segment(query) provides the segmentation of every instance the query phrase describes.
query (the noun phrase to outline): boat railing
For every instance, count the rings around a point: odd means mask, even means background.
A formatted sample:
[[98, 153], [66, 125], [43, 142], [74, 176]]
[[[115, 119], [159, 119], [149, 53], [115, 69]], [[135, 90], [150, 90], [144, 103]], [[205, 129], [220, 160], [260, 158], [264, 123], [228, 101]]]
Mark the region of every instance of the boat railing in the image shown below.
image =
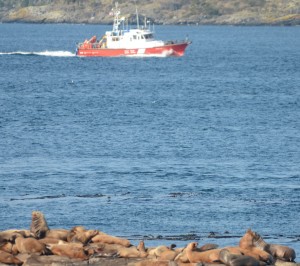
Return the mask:
[[165, 45], [179, 44], [182, 43], [189, 43], [191, 42], [187, 39], [183, 40], [171, 40], [163, 42], [165, 43]]

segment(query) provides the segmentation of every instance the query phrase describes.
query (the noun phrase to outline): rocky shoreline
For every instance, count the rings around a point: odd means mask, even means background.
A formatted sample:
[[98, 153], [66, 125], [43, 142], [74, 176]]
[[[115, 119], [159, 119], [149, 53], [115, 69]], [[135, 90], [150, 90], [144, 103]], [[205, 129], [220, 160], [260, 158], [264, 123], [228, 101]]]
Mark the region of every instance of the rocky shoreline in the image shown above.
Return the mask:
[[[82, 266], [86, 265], [119, 266], [202, 266], [218, 265], [239, 266], [247, 265], [250, 266], [272, 265], [279, 266], [300, 266], [300, 263], [295, 263], [296, 254], [295, 250], [287, 246], [268, 243], [257, 233], [249, 229], [245, 233], [234, 246], [222, 245], [207, 243], [198, 247], [196, 241], [200, 238], [196, 235], [179, 236], [168, 239], [170, 240], [179, 239], [187, 241], [187, 245], [178, 248], [174, 243], [169, 246], [163, 244], [159, 244], [152, 247], [146, 247], [144, 241], [148, 237], [144, 237], [137, 245], [133, 245], [130, 240], [123, 237], [112, 236], [98, 230], [88, 230], [81, 226], [76, 226], [71, 229], [50, 229], [42, 212], [37, 211], [33, 211], [30, 229], [13, 229], [0, 232], [0, 266], [11, 264], [15, 265], [32, 266], [38, 265], [47, 266]], [[214, 238], [219, 237], [212, 231], [208, 237]], [[156, 239], [159, 241], [162, 237], [157, 235]], [[226, 237], [238, 237], [229, 235]], [[142, 238], [137, 237], [137, 240]]]
[[[287, 18], [280, 18], [268, 21], [261, 20], [253, 18], [242, 19], [230, 18], [227, 19], [223, 18], [204, 20], [199, 21], [193, 20], [182, 20], [178, 21], [170, 20], [156, 20], [152, 19], [156, 25], [193, 26], [300, 26], [300, 15], [294, 15]], [[37, 24], [80, 24], [103, 25], [112, 25], [112, 22], [106, 20], [82, 19], [83, 20], [68, 19], [64, 17], [62, 18], [38, 18], [34, 17], [14, 18], [8, 18], [4, 16], [1, 18], [0, 23], [14, 23]]]
[[[165, 8], [154, 7], [153, 3], [140, 8], [140, 24], [144, 23], [145, 18], [159, 25], [243, 25], [247, 26], [260, 25], [276, 25], [291, 26], [300, 25], [300, 7], [295, 6], [294, 8], [282, 7], [282, 4], [277, 7], [262, 6], [260, 7], [247, 7], [227, 12], [225, 7], [219, 5], [208, 10], [199, 7], [194, 10], [187, 6], [184, 6], [177, 10], [170, 10]], [[113, 18], [108, 14], [112, 5], [99, 6], [95, 7], [87, 5], [58, 5], [51, 4], [47, 5], [38, 5], [22, 7], [22, 6], [5, 7], [0, 8], [0, 22], [5, 23], [46, 23], [105, 24], [112, 24]], [[132, 24], [136, 24], [136, 17], [134, 11], [134, 7], [123, 4], [121, 7], [121, 14]]]
[[[92, 258], [87, 261], [83, 261], [76, 259], [71, 259], [64, 257], [52, 255], [53, 256], [34, 256], [34, 255], [27, 259], [23, 266], [224, 266], [224, 264], [212, 263], [183, 263], [179, 264], [173, 261], [166, 261], [152, 260], [152, 261], [145, 259], [138, 259], [130, 258], [132, 259], [118, 258]], [[300, 263], [295, 263], [280, 261], [278, 260], [273, 266], [300, 266]], [[4, 266], [7, 264], [1, 264], [0, 262], [0, 266]]]

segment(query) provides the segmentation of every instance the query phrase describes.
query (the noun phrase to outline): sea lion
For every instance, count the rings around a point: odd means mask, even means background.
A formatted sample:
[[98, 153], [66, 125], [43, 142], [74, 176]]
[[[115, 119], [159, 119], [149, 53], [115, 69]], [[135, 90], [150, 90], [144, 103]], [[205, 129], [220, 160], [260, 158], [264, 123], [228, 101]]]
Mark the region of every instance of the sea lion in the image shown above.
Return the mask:
[[251, 247], [255, 247], [254, 243], [253, 242], [255, 236], [255, 232], [254, 232], [250, 229], [249, 228], [240, 240], [239, 243], [239, 247], [247, 249], [247, 248]]
[[[219, 249], [213, 249], [205, 251], [198, 251], [197, 244], [196, 242], [191, 242], [193, 243], [188, 244], [185, 250], [187, 258], [188, 258], [190, 262], [195, 262], [214, 263], [219, 262], [219, 254], [222, 249], [218, 248]], [[229, 246], [225, 248], [228, 249], [231, 253], [239, 255], [243, 255], [239, 247], [231, 247]], [[182, 260], [183, 259], [179, 260], [182, 261]]]
[[179, 253], [178, 251], [177, 253], [177, 251], [173, 249], [168, 249], [170, 250], [165, 250], [165, 251], [161, 253], [158, 259], [161, 260], [165, 260], [174, 261], [176, 257]]
[[11, 253], [12, 255], [12, 250], [13, 244], [10, 242], [2, 242], [4, 243], [0, 243], [0, 250], [2, 251], [6, 251], [4, 252]]
[[295, 250], [287, 246], [275, 244], [270, 244], [266, 243], [262, 237], [257, 233], [255, 233], [254, 239], [253, 241], [255, 246], [271, 254], [274, 258], [278, 258], [282, 260], [287, 261], [293, 262], [295, 261], [296, 255]]
[[24, 237], [20, 235], [16, 235], [14, 241], [15, 244], [13, 246], [13, 254], [17, 250], [18, 253], [26, 253], [30, 254], [35, 253], [42, 255], [40, 254], [46, 254], [46, 248], [45, 244], [41, 243], [36, 239], [31, 237], [27, 238], [24, 238]]
[[265, 266], [266, 264], [267, 263], [261, 262], [250, 256], [240, 255], [230, 253], [229, 250], [225, 249], [222, 249], [219, 254], [219, 260], [223, 263], [228, 266]]
[[131, 245], [130, 241], [126, 239], [113, 236], [105, 234], [105, 233], [100, 232], [90, 240], [94, 243], [98, 243], [98, 242], [102, 243], [113, 244], [119, 244], [125, 247], [127, 247], [131, 246]]
[[240, 251], [245, 255], [250, 256], [260, 261], [263, 261], [267, 263], [268, 264], [272, 264], [274, 261], [274, 259], [272, 255], [267, 252], [264, 251], [259, 249], [259, 248], [254, 247], [251, 247], [247, 248], [240, 248]]
[[48, 232], [47, 230], [46, 237], [51, 238], [53, 238], [66, 241], [67, 239], [68, 230], [64, 229], [50, 229]]
[[186, 248], [184, 248], [174, 259], [175, 262], [176, 260], [177, 264], [182, 263], [188, 263], [189, 261], [189, 260], [186, 253]]
[[195, 250], [197, 247], [198, 243], [196, 242], [192, 242], [188, 244], [185, 250], [186, 250], [186, 254], [188, 259], [190, 263], [203, 262], [209, 263], [218, 262], [219, 260], [219, 255], [220, 249], [216, 249], [200, 252]]
[[87, 230], [82, 226], [75, 226], [68, 232], [67, 237], [67, 241], [70, 242], [80, 242], [84, 244], [87, 244], [94, 236], [98, 235], [99, 231], [97, 230]]
[[[174, 259], [178, 263], [185, 263], [189, 262], [189, 261], [186, 254], [185, 248], [178, 248], [180, 249], [176, 249], [177, 255]], [[207, 243], [209, 244], [205, 244], [200, 247], [195, 247], [194, 250], [199, 252], [206, 251], [214, 249], [217, 249], [219, 246], [215, 244]]]
[[72, 242], [73, 238], [76, 234], [80, 232], [84, 232], [86, 229], [82, 226], [76, 226], [74, 227], [70, 230], [69, 231], [67, 235], [67, 242]]
[[33, 211], [32, 214], [32, 219], [30, 229], [31, 234], [37, 239], [41, 239], [46, 237], [59, 239], [63, 240], [67, 240], [67, 238], [68, 230], [62, 229], [51, 229], [49, 228], [46, 220], [43, 213], [39, 211]]
[[28, 237], [30, 236], [30, 232], [29, 230], [25, 230], [12, 229], [8, 230], [2, 231], [0, 233], [0, 244], [4, 242], [6, 242], [10, 241], [11, 242], [14, 236], [14, 235], [19, 234], [23, 236], [24, 237]]
[[56, 243], [50, 244], [52, 243], [46, 244], [47, 247], [51, 247], [57, 245], [66, 245], [75, 247], [79, 247], [81, 248], [85, 247], [83, 243], [79, 242], [68, 242], [61, 240], [60, 240]]
[[47, 232], [50, 231], [50, 228], [49, 228], [46, 220], [43, 213], [39, 211], [32, 211], [32, 219], [30, 229], [30, 231], [34, 237], [38, 239], [43, 238], [45, 237]]
[[48, 244], [57, 244], [62, 241], [64, 241], [59, 239], [54, 238], [44, 237], [46, 238], [38, 239], [39, 242], [47, 245]]
[[160, 245], [160, 246], [149, 248], [148, 247], [147, 251], [149, 255], [149, 257], [157, 258], [161, 256], [162, 253], [167, 252], [171, 249], [170, 248], [164, 245]]
[[236, 246], [227, 246], [223, 248], [220, 250], [225, 249], [227, 249], [230, 253], [238, 255], [244, 255], [243, 252], [242, 252], [240, 247]]
[[71, 259], [75, 259], [86, 260], [88, 259], [88, 252], [82, 247], [77, 246], [79, 245], [75, 245], [72, 243], [68, 243], [70, 244], [59, 244], [47, 245], [47, 248], [51, 251], [53, 255], [55, 255], [67, 257]]
[[0, 263], [9, 264], [13, 264], [20, 265], [24, 263], [18, 259], [11, 254], [7, 252], [0, 250]]
[[125, 247], [123, 246], [118, 244], [114, 244], [96, 243], [90, 243], [88, 244], [90, 245], [86, 246], [86, 250], [87, 250], [89, 255], [93, 255], [93, 257], [118, 257], [118, 251]]
[[159, 260], [166, 260], [173, 261], [182, 250], [182, 248], [180, 249], [176, 249], [175, 250], [176, 246], [175, 244], [171, 244], [170, 247], [164, 246], [165, 245], [158, 246], [154, 248], [147, 248], [148, 258], [156, 258]]
[[138, 250], [137, 247], [133, 246], [129, 247], [121, 247], [117, 253], [118, 257], [125, 258], [145, 258], [149, 255], [146, 252]]
[[256, 233], [250, 229], [248, 229], [245, 234], [240, 240], [239, 245], [241, 251], [244, 255], [251, 256], [257, 259], [258, 260], [263, 261], [270, 264], [273, 263], [274, 259], [272, 255], [269, 253], [256, 247], [254, 244], [254, 240], [256, 236]]

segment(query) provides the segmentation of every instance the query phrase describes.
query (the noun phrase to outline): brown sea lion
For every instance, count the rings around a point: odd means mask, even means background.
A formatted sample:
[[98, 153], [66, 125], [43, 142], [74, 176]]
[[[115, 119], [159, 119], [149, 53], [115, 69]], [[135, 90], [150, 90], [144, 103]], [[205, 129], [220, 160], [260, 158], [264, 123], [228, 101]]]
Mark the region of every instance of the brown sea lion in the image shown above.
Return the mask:
[[239, 246], [241, 250], [244, 255], [251, 256], [257, 259], [258, 260], [263, 261], [267, 263], [273, 263], [274, 259], [272, 255], [269, 253], [256, 247], [254, 244], [254, 239], [256, 235], [256, 233], [250, 229], [248, 229], [243, 237], [240, 239]]
[[121, 247], [117, 253], [118, 257], [125, 258], [145, 258], [149, 255], [146, 252], [138, 250], [137, 247], [133, 246], [129, 247]]
[[176, 260], [177, 264], [182, 263], [189, 263], [189, 260], [186, 253], [186, 248], [184, 248], [174, 259], [175, 262]]
[[137, 246], [137, 249], [141, 251], [146, 252], [146, 249], [145, 244], [143, 240], [141, 240]]
[[22, 237], [24, 236], [17, 235], [14, 241], [15, 244], [13, 246], [13, 252], [14, 254], [16, 249], [18, 252], [19, 253], [26, 253], [30, 254], [34, 253], [39, 254], [46, 254], [46, 248], [45, 244], [41, 243], [36, 239], [31, 237], [27, 238]]
[[[179, 263], [185, 263], [189, 262], [188, 257], [187, 259], [185, 248], [180, 248], [176, 250], [177, 252], [177, 256], [173, 259]], [[200, 247], [195, 247], [194, 250], [199, 252], [206, 251], [214, 249], [217, 249], [219, 246], [215, 244], [210, 243], [206, 243], [208, 244], [205, 244]]]
[[4, 243], [0, 243], [0, 250], [2, 251], [6, 251], [4, 252], [11, 253], [12, 255], [12, 250], [13, 244], [10, 242], [2, 242]]
[[30, 229], [31, 234], [37, 239], [41, 239], [46, 237], [59, 239], [63, 240], [67, 240], [67, 238], [68, 230], [62, 229], [51, 229], [49, 228], [46, 220], [43, 213], [39, 211], [33, 211], [32, 214], [32, 219]]
[[240, 240], [239, 243], [239, 247], [247, 249], [247, 248], [251, 247], [255, 247], [254, 243], [253, 243], [255, 235], [255, 232], [254, 232], [250, 229], [249, 228]]
[[84, 244], [86, 244], [91, 241], [91, 239], [95, 236], [99, 234], [99, 231], [97, 230], [87, 230], [82, 226], [75, 226], [68, 232], [67, 237], [67, 241], [70, 242], [80, 242]]
[[46, 238], [38, 239], [39, 242], [47, 245], [48, 244], [57, 244], [62, 241], [64, 241], [59, 239], [54, 238], [44, 237]]
[[259, 248], [254, 247], [251, 247], [247, 248], [240, 248], [240, 250], [244, 255], [251, 256], [256, 259], [262, 261], [267, 262], [265, 263], [272, 264], [274, 261], [274, 259], [272, 255], [267, 252], [264, 251], [259, 249]]
[[125, 247], [127, 247], [131, 246], [131, 245], [130, 241], [126, 239], [113, 236], [105, 234], [105, 233], [100, 232], [90, 240], [94, 243], [99, 243], [115, 244], [119, 244]]
[[263, 250], [271, 254], [274, 258], [278, 258], [282, 260], [287, 261], [294, 262], [296, 257], [296, 255], [295, 250], [287, 246], [275, 244], [270, 244], [266, 243], [262, 237], [257, 233], [255, 233], [254, 240], [254, 245], [262, 250]]
[[51, 247], [57, 245], [66, 245], [74, 247], [78, 247], [82, 248], [85, 246], [80, 242], [68, 242], [61, 240], [59, 240], [58, 243], [54, 244], [56, 243], [52, 244], [46, 244], [47, 247]]
[[222, 249], [219, 254], [219, 260], [223, 263], [228, 266], [265, 266], [266, 264], [267, 263], [261, 262], [250, 256], [240, 255], [230, 253], [229, 250], [225, 249]]
[[147, 250], [148, 255], [149, 253], [149, 257], [157, 258], [161, 256], [162, 253], [167, 252], [171, 249], [170, 248], [164, 245], [160, 245], [160, 246], [149, 248]]
[[30, 229], [30, 231], [34, 237], [38, 239], [46, 237], [46, 233], [51, 230], [50, 229], [48, 226], [48, 225], [43, 213], [39, 211], [32, 211], [32, 219]]
[[13, 264], [20, 265], [24, 263], [18, 259], [11, 254], [7, 252], [3, 251], [0, 250], [0, 263], [9, 264]]
[[46, 233], [46, 237], [51, 238], [53, 238], [66, 241], [67, 239], [68, 230], [64, 229], [51, 229]]
[[161, 253], [158, 259], [161, 260], [165, 260], [174, 261], [177, 256], [180, 253], [175, 251], [177, 250], [172, 249], [168, 249], [170, 250], [167, 250]]
[[164, 245], [158, 246], [154, 248], [147, 248], [148, 258], [156, 258], [159, 260], [165, 260], [174, 261], [174, 260], [177, 256], [183, 249], [184, 248], [179, 248], [175, 249], [176, 247], [176, 245], [175, 244], [171, 244], [169, 247]]
[[88, 259], [88, 252], [82, 247], [77, 246], [79, 245], [73, 245], [73, 243], [68, 243], [70, 244], [59, 244], [47, 245], [47, 248], [55, 255], [67, 257], [71, 259], [75, 259], [86, 260]]
[[72, 242], [73, 239], [76, 234], [80, 232], [84, 232], [86, 229], [82, 226], [76, 226], [74, 227], [70, 230], [69, 231], [67, 235], [67, 242]]
[[148, 254], [145, 249], [145, 246], [143, 241], [139, 241], [141, 242], [136, 246], [125, 247], [121, 245], [117, 244], [106, 244], [106, 248], [108, 246], [113, 246], [116, 252], [117, 252], [115, 256], [117, 256], [123, 258], [145, 258], [149, 255]]
[[223, 248], [220, 250], [225, 249], [227, 249], [230, 253], [238, 255], [244, 255], [243, 252], [242, 252], [240, 247], [236, 246], [227, 246]]
[[89, 255], [93, 255], [95, 257], [117, 257], [120, 249], [124, 248], [125, 247], [117, 244], [93, 243], [89, 243], [87, 247], [86, 245], [86, 250], [87, 250]]
[[200, 252], [195, 250], [197, 247], [198, 243], [196, 242], [192, 242], [188, 244], [185, 250], [186, 250], [186, 254], [189, 261], [189, 262], [193, 263], [202, 262], [211, 263], [220, 261], [219, 260], [219, 255], [220, 249], [216, 249]]
[[30, 232], [29, 230], [25, 230], [11, 229], [9, 230], [1, 231], [0, 234], [0, 244], [4, 242], [12, 241], [12, 240], [14, 237], [14, 235], [19, 234], [23, 236], [24, 237], [28, 237], [30, 236]]

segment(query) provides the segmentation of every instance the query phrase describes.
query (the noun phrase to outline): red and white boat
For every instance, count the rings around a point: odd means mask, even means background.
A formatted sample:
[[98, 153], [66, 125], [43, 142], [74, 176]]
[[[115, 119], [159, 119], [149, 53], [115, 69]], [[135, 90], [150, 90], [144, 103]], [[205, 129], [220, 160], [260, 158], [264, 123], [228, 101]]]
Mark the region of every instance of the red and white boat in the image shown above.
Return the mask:
[[[99, 41], [95, 35], [90, 39], [78, 44], [76, 54], [77, 56], [88, 57], [106, 57], [129, 56], [183, 56], [186, 48], [191, 42], [187, 39], [183, 41], [170, 41], [154, 40], [154, 31], [151, 31], [150, 26], [146, 21], [144, 26], [140, 27], [138, 22], [136, 29], [125, 29], [124, 25], [125, 17], [120, 18], [120, 10], [117, 3], [116, 6], [112, 11], [114, 18], [113, 28], [112, 31], [107, 31]], [[137, 20], [139, 22], [138, 14], [136, 12]], [[120, 28], [121, 22], [123, 26], [121, 30]]]

